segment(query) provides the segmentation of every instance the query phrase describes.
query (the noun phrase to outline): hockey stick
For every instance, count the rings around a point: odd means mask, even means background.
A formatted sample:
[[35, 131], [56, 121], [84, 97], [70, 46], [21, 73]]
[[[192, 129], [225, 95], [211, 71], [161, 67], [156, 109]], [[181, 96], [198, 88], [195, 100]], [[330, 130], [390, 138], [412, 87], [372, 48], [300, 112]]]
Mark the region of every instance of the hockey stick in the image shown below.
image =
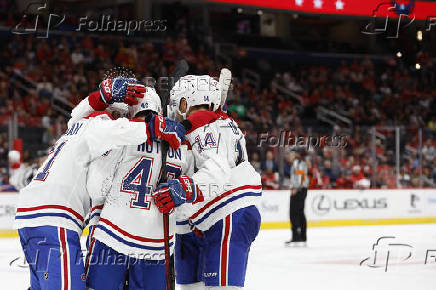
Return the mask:
[[[168, 212], [163, 214], [164, 238], [165, 260], [166, 274], [166, 290], [175, 290], [175, 281], [174, 264], [173, 259], [170, 255], [169, 230], [169, 216]], [[186, 74], [189, 69], [189, 64], [183, 59], [179, 61], [169, 78], [174, 83], [178, 81], [182, 77]], [[159, 184], [167, 181], [166, 163], [167, 153], [169, 148], [169, 144], [167, 142], [161, 141], [162, 146], [161, 147], [162, 160], [161, 171], [161, 178]], [[170, 88], [166, 88], [163, 92], [161, 90], [161, 99], [163, 114], [165, 117], [167, 114], [167, 106], [169, 102]]]
[[220, 102], [221, 108], [225, 103], [227, 98], [228, 92], [232, 79], [232, 74], [230, 70], [226, 68], [222, 68], [220, 72], [219, 82], [221, 87], [221, 104]]

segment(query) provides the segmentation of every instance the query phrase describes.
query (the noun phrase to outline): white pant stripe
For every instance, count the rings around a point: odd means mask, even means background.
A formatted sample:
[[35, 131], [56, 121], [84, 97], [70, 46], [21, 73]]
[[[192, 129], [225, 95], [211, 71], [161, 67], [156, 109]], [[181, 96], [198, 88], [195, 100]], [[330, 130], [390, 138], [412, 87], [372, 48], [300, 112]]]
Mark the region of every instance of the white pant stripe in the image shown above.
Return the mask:
[[58, 235], [60, 247], [60, 252], [61, 274], [61, 290], [70, 290], [71, 288], [71, 280], [69, 262], [70, 264], [70, 257], [68, 244], [67, 237], [67, 230], [64, 228], [58, 228]]

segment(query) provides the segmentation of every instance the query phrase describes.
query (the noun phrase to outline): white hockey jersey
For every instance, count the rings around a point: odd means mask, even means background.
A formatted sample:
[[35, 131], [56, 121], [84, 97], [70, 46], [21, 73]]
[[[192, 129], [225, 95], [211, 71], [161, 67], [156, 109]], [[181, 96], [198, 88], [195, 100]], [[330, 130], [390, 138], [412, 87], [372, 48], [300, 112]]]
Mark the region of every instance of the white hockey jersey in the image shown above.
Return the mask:
[[[190, 203], [184, 203], [175, 209], [176, 223], [176, 234], [185, 234], [191, 232], [191, 226], [189, 222], [189, 217], [196, 211], [196, 207]], [[190, 176], [194, 175], [195, 167], [195, 162], [193, 154], [190, 146], [182, 145], [186, 147], [185, 161], [186, 165], [182, 173], [182, 174]]]
[[[251, 205], [255, 205], [260, 198], [262, 193], [261, 177], [250, 164], [247, 160], [245, 137], [234, 121], [222, 112], [200, 111], [191, 115], [188, 119], [192, 124], [192, 128], [187, 132], [186, 139], [191, 145], [197, 170], [192, 176], [195, 183], [199, 186], [203, 193], [205, 201], [183, 209], [185, 216], [189, 215], [189, 224], [203, 231], [208, 229], [218, 221], [237, 210]], [[182, 221], [177, 224], [182, 225]]]
[[[161, 164], [161, 149], [160, 142], [153, 142], [152, 146], [146, 143], [136, 146], [126, 146], [118, 151], [122, 153], [112, 152], [122, 159], [112, 164], [116, 167], [113, 175], [110, 170], [108, 178], [112, 178], [112, 182], [107, 194], [104, 205], [96, 205], [92, 208], [102, 207], [101, 213], [94, 209], [92, 216], [93, 223], [99, 220], [92, 233], [94, 238], [115, 250], [126, 255], [133, 255], [137, 258], [151, 260], [164, 260], [163, 216], [158, 210], [151, 197], [151, 193], [158, 183], [160, 178]], [[182, 145], [178, 150], [169, 149], [167, 159], [167, 171], [170, 178], [174, 178], [187, 171], [186, 154], [186, 146]], [[170, 246], [172, 252], [174, 243], [175, 215], [170, 215]], [[94, 201], [98, 199], [93, 197]]]
[[97, 224], [99, 220], [101, 211], [107, 196], [112, 187], [112, 182], [119, 164], [122, 160], [123, 148], [109, 151], [90, 164], [87, 177], [86, 187], [91, 199], [91, 208], [88, 225], [92, 226]]
[[37, 165], [35, 164], [28, 166], [24, 164], [21, 164], [19, 168], [15, 169], [11, 169], [10, 172], [9, 183], [14, 186], [17, 190], [21, 190], [23, 188], [28, 184], [29, 184], [33, 177], [37, 172]]
[[56, 143], [48, 157], [42, 165], [29, 185], [21, 190], [14, 224], [15, 228], [31, 227], [49, 225], [67, 228], [81, 233], [86, 216], [89, 212], [90, 206], [90, 201], [86, 186], [88, 167], [92, 162], [113, 148], [128, 144], [135, 145], [143, 143], [147, 138], [145, 122], [130, 122], [126, 119], [111, 120], [110, 115], [104, 112], [95, 112], [87, 118], [78, 119], [74, 122], [69, 122], [69, 127], [65, 133]]

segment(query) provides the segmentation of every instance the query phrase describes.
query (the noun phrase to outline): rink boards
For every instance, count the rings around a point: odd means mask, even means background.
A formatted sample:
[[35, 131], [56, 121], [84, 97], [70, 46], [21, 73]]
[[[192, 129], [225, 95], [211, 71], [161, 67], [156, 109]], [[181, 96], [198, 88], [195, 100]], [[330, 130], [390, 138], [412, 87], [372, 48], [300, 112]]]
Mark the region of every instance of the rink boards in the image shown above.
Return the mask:
[[[405, 189], [403, 190], [309, 190], [306, 201], [305, 210], [309, 226], [331, 226], [364, 225], [402, 224], [423, 223], [436, 223], [436, 189]], [[285, 228], [289, 227], [289, 210], [290, 192], [286, 190], [277, 190], [275, 191], [264, 191], [258, 206], [262, 216], [262, 229], [268, 229]], [[0, 237], [17, 236], [16, 231], [12, 227], [18, 197], [18, 193], [12, 192], [0, 192]]]
[[[330, 226], [363, 225], [403, 224], [422, 223], [436, 223], [436, 189], [405, 189], [403, 190], [309, 190], [305, 206], [305, 211], [309, 226]], [[266, 229], [273, 228], [284, 228], [289, 227], [289, 212], [290, 192], [282, 190], [265, 192], [259, 206], [262, 216], [262, 228]]]

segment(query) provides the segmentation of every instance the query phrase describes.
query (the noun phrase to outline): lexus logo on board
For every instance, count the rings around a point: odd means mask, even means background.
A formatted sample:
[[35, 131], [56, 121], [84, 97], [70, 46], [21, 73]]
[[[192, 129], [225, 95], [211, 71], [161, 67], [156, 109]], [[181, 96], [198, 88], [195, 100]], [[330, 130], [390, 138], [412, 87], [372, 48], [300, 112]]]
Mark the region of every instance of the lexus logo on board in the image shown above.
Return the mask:
[[339, 200], [337, 199], [333, 199], [326, 195], [321, 194], [314, 197], [312, 201], [312, 208], [315, 213], [320, 216], [324, 215], [328, 213], [333, 209], [337, 211], [350, 210], [354, 210], [358, 209], [362, 210], [383, 209], [388, 207], [388, 203], [386, 198], [348, 198]]

